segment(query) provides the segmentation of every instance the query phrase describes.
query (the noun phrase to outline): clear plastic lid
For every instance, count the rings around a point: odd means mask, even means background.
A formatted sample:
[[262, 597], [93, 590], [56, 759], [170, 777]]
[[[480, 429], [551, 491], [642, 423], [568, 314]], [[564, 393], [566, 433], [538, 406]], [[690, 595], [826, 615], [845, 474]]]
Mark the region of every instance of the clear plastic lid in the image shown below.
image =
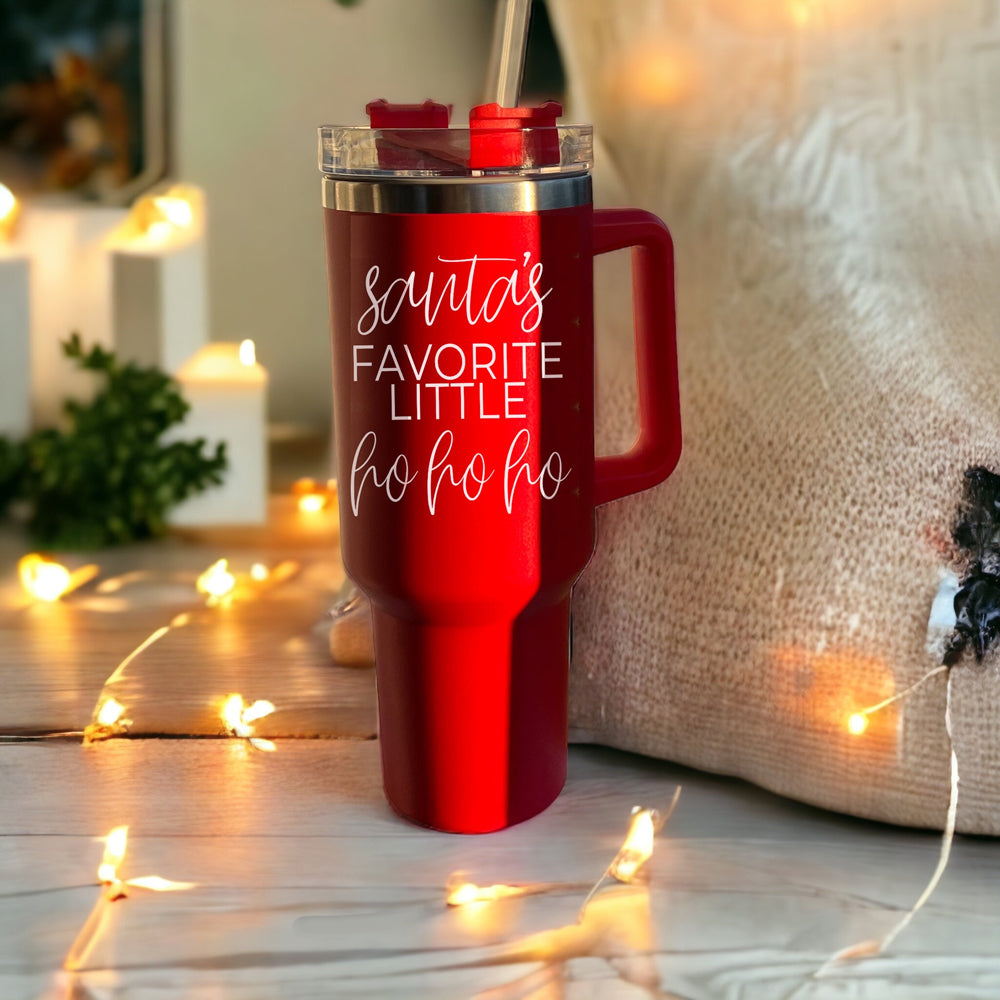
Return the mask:
[[371, 177], [424, 177], [531, 176], [585, 173], [592, 167], [592, 127], [583, 125], [555, 125], [555, 118], [562, 111], [554, 101], [536, 108], [506, 109], [491, 104], [472, 109], [469, 128], [418, 127], [447, 121], [448, 107], [427, 102], [423, 105], [392, 105], [380, 100], [367, 106], [373, 126], [322, 126], [319, 130], [319, 165], [322, 173], [346, 178]]

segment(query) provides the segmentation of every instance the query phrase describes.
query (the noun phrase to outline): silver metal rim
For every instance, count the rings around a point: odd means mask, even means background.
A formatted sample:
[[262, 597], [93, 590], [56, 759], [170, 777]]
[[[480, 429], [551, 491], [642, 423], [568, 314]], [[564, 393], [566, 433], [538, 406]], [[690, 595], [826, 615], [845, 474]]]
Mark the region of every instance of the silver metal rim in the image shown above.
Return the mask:
[[504, 213], [530, 213], [572, 207], [590, 203], [592, 199], [590, 174], [583, 173], [566, 176], [518, 179], [502, 178], [444, 178], [348, 180], [329, 175], [323, 177], [323, 205], [328, 208], [352, 212], [425, 214], [497, 212]]

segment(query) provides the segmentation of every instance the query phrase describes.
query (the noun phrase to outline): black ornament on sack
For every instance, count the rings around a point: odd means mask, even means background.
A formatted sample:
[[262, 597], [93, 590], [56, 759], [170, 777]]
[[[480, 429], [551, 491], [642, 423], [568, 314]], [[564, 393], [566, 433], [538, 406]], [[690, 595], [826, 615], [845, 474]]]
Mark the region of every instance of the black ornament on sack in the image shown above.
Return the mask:
[[967, 567], [954, 602], [956, 621], [955, 630], [944, 652], [943, 663], [949, 666], [956, 664], [970, 643], [977, 662], [981, 662], [985, 653], [992, 648], [1000, 635], [1000, 476], [982, 467], [974, 467], [966, 470], [965, 495], [953, 534], [954, 541], [967, 560]]

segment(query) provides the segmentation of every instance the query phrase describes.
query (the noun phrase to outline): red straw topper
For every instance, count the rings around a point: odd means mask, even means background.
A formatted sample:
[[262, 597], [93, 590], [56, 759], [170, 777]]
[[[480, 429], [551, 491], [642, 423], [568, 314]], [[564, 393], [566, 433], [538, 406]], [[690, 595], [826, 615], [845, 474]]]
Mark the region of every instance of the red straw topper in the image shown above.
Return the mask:
[[555, 119], [562, 114], [561, 105], [553, 100], [536, 107], [505, 108], [496, 103], [479, 105], [470, 111], [470, 168], [477, 170], [532, 166], [554, 165], [559, 163], [559, 140]]

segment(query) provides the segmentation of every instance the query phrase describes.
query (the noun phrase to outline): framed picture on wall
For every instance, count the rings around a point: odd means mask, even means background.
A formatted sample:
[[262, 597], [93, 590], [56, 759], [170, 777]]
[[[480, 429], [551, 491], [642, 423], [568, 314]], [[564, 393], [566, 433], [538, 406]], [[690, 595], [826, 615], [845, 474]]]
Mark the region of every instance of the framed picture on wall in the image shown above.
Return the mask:
[[164, 175], [166, 163], [165, 0], [0, 0], [0, 179], [19, 194], [58, 192], [113, 203], [124, 203]]

